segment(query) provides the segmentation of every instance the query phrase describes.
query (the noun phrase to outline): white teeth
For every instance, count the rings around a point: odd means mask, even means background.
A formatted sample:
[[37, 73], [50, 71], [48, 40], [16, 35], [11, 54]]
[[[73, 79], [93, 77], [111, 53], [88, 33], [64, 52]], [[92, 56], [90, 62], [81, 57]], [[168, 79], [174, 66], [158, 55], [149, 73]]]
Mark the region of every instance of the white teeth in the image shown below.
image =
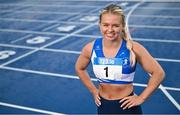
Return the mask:
[[108, 33], [106, 34], [113, 35], [112, 33]]
[[107, 37], [113, 37], [113, 34], [107, 34]]

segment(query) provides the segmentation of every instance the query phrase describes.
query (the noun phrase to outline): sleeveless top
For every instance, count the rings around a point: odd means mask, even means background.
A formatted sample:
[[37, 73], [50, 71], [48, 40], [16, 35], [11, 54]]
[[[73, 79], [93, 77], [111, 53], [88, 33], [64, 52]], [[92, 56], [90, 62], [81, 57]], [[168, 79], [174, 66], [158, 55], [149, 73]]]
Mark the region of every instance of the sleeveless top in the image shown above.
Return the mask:
[[136, 62], [135, 65], [132, 67], [130, 64], [130, 52], [126, 47], [126, 42], [127, 41], [123, 40], [120, 48], [118, 52], [114, 58], [106, 58], [103, 53], [103, 49], [102, 42], [103, 38], [99, 38], [95, 40], [94, 43], [91, 56], [91, 61], [93, 69], [93, 71], [99, 82], [102, 83], [120, 84], [128, 84], [132, 83], [134, 78], [136, 66]]

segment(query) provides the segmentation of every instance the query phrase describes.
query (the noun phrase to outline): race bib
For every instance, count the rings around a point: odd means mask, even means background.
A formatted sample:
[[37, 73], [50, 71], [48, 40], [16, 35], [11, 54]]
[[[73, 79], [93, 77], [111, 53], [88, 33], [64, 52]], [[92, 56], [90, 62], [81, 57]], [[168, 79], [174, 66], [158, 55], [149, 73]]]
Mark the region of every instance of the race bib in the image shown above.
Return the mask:
[[118, 58], [109, 58], [95, 57], [94, 59], [93, 70], [97, 78], [102, 79], [116, 80], [120, 80], [122, 76], [122, 59]]

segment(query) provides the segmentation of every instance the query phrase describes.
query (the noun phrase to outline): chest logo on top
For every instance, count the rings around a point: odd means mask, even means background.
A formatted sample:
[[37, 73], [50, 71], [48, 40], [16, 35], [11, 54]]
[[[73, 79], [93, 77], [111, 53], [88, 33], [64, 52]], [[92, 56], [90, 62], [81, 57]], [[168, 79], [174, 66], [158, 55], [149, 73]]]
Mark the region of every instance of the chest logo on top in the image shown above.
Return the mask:
[[129, 61], [126, 57], [124, 60], [123, 58], [123, 65], [128, 65]]
[[122, 64], [124, 68], [129, 67], [130, 63], [130, 60], [127, 58], [123, 58], [122, 61], [123, 59]]
[[131, 63], [130, 62], [128, 58], [107, 58], [99, 57], [95, 57], [94, 60], [94, 64], [97, 65], [120, 65], [127, 66]]
[[95, 50], [101, 50], [100, 46], [98, 44], [95, 48]]

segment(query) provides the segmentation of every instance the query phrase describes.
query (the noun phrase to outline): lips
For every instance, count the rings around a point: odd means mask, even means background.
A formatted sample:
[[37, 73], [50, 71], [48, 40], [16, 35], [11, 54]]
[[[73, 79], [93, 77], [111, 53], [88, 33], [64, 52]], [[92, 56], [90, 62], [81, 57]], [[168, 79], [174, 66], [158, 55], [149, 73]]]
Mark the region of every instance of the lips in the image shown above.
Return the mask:
[[111, 33], [107, 33], [109, 34], [105, 34], [105, 36], [107, 39], [111, 39], [115, 37], [115, 35]]

